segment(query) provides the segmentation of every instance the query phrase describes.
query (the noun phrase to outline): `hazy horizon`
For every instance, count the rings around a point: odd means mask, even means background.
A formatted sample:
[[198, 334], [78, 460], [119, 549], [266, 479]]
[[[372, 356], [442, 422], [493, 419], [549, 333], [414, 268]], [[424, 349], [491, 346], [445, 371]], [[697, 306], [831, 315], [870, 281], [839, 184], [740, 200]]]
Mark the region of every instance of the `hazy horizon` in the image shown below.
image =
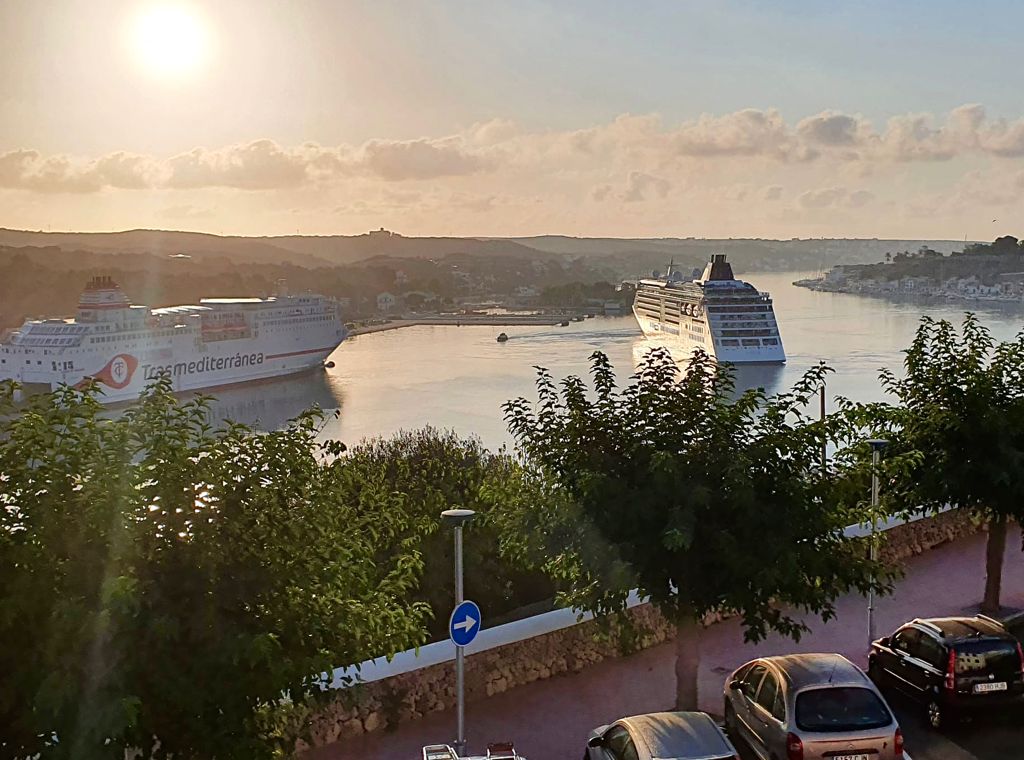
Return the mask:
[[469, 3], [451, 0], [423, 6], [391, 2], [175, 2], [116, 0], [67, 3], [63, 12], [22, 0], [0, 6], [0, 21], [11, 43], [1, 48], [0, 226], [18, 229], [93, 231], [169, 229], [247, 236], [359, 234], [382, 226], [410, 236], [515, 237], [556, 234], [578, 237], [990, 239], [1017, 232], [1013, 219], [1024, 210], [1024, 109], [1006, 77], [993, 76], [1017, 50], [1024, 9], [1000, 1], [964, 8], [948, 2], [827, 8], [782, 1], [767, 8], [751, 2], [649, 2], [628, 10], [610, 2]]

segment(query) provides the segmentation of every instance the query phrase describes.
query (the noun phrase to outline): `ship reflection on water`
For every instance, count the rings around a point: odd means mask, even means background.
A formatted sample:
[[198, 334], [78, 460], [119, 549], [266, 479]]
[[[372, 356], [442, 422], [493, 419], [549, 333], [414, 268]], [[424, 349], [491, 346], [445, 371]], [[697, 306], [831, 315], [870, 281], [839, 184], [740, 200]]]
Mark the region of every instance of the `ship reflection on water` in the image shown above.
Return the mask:
[[[765, 363], [763, 364], [743, 364], [731, 365], [735, 386], [734, 396], [737, 397], [747, 390], [761, 388], [766, 394], [771, 395], [782, 390], [781, 384], [785, 370], [785, 365], [778, 363]], [[692, 355], [690, 349], [680, 344], [676, 344], [672, 341], [661, 341], [653, 337], [640, 337], [633, 343], [633, 354], [634, 366], [638, 366], [649, 351], [657, 347], [667, 349], [681, 370], [685, 369]]]
[[[209, 405], [209, 422], [215, 426], [227, 421], [242, 423], [263, 431], [268, 431], [280, 428], [311, 407], [318, 406], [327, 413], [332, 413], [342, 408], [343, 395], [340, 379], [320, 370], [315, 370], [308, 373], [258, 382], [212, 389], [204, 393], [213, 397]], [[185, 394], [181, 398], [188, 398], [196, 394]]]

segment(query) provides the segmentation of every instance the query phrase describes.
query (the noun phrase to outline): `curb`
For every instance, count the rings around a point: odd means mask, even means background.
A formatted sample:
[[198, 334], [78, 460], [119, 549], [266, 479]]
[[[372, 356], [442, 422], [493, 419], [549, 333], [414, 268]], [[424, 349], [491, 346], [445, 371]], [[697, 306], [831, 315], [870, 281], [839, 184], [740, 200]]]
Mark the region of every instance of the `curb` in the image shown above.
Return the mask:
[[1022, 610], [1000, 617], [1001, 622], [1007, 627], [1015, 626], [1020, 623], [1024, 622], [1024, 610]]

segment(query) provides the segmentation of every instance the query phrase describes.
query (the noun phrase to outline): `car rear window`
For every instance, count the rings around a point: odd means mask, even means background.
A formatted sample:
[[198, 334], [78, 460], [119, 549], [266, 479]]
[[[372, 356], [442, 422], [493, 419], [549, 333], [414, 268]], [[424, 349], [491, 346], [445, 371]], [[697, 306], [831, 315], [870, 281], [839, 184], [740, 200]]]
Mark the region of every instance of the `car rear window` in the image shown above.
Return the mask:
[[1000, 640], [966, 642], [957, 644], [955, 648], [956, 656], [956, 674], [965, 676], [1009, 673], [1021, 670], [1021, 662], [1015, 642]]
[[892, 722], [892, 716], [884, 703], [872, 690], [859, 687], [828, 687], [801, 692], [796, 698], [795, 717], [797, 726], [804, 731], [836, 732], [876, 728], [888, 725]]

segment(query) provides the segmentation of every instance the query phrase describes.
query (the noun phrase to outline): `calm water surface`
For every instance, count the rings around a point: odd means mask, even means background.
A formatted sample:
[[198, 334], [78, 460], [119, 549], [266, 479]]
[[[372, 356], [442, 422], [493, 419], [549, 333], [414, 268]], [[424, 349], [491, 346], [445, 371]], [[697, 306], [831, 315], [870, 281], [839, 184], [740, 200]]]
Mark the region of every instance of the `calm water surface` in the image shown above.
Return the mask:
[[[483, 327], [419, 326], [355, 337], [344, 342], [331, 357], [337, 366], [321, 373], [219, 391], [213, 415], [255, 424], [267, 429], [277, 427], [315, 402], [327, 410], [340, 410], [339, 417], [328, 422], [322, 434], [352, 444], [361, 439], [429, 425], [479, 437], [490, 448], [509, 443], [500, 405], [517, 396], [534, 397], [535, 366], [547, 367], [557, 378], [587, 372], [589, 355], [597, 349], [607, 353], [623, 382], [631, 375], [638, 359], [659, 341], [645, 338], [631, 316], [599, 317], [563, 327]], [[770, 392], [787, 389], [804, 371], [822, 359], [837, 371], [829, 380], [828, 399], [841, 395], [864, 401], [884, 398], [877, 380], [879, 367], [901, 368], [903, 350], [909, 345], [921, 314], [959, 321], [968, 308], [976, 312], [999, 340], [1013, 337], [1024, 325], [1024, 307], [1016, 305], [896, 302], [860, 296], [814, 292], [791, 285], [802, 273], [751, 274], [753, 284], [772, 293], [789, 361], [783, 367], [741, 367], [737, 380], [742, 387], [763, 386]], [[511, 339], [502, 345], [494, 339], [503, 329]]]

